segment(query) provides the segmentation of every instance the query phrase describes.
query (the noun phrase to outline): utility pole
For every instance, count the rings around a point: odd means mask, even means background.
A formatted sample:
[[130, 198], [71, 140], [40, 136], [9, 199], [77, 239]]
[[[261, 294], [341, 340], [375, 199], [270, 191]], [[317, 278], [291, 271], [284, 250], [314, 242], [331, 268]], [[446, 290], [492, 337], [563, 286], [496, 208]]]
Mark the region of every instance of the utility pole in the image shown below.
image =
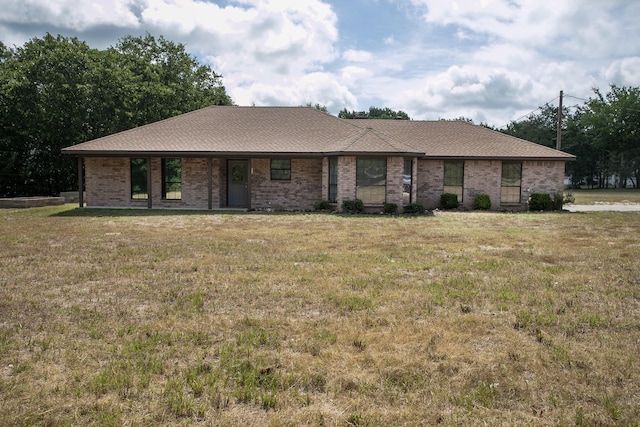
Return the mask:
[[557, 135], [556, 148], [557, 150], [561, 150], [562, 131], [562, 119], [563, 97], [563, 91], [561, 90], [559, 94], [559, 103], [558, 112], [557, 117], [558, 115], [557, 130]]

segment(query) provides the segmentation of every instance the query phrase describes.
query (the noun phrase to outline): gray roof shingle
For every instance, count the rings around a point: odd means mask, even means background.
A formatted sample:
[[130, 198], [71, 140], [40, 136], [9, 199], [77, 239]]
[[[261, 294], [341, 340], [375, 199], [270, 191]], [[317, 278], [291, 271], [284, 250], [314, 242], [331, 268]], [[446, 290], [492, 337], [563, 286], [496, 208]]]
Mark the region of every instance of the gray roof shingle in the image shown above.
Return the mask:
[[63, 152], [68, 154], [93, 155], [283, 155], [319, 156], [330, 154], [380, 154], [415, 155], [436, 158], [503, 158], [572, 160], [572, 155], [461, 121], [348, 120], [344, 120], [309, 107], [254, 107], [217, 106], [205, 108], [157, 122], [65, 148]]

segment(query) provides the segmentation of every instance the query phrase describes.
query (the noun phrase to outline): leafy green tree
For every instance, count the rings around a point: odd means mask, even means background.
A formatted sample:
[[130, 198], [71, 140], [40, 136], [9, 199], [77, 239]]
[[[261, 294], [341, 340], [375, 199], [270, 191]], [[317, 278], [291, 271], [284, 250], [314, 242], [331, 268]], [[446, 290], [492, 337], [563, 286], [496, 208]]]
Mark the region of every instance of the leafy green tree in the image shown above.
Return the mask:
[[[540, 112], [531, 114], [524, 120], [510, 123], [502, 132], [513, 136], [543, 145], [555, 148], [556, 144], [557, 128], [557, 117], [558, 108], [545, 103], [545, 105], [539, 108]], [[567, 108], [563, 108], [563, 116], [566, 120], [570, 113]], [[563, 127], [566, 125], [563, 122]]]
[[80, 142], [88, 137], [85, 118], [87, 109], [87, 73], [93, 52], [86, 44], [76, 39], [69, 39], [47, 35], [41, 39], [33, 39], [20, 48], [9, 50], [3, 63], [0, 81], [3, 96], [2, 151], [3, 160], [8, 160], [2, 172], [0, 187], [5, 195], [53, 194], [70, 187], [74, 181], [73, 175], [75, 164], [74, 159], [62, 155], [61, 148]]
[[640, 88], [634, 87], [619, 87], [611, 84], [609, 93], [603, 95], [598, 89], [594, 89], [595, 97], [588, 100], [585, 105], [582, 117], [582, 124], [593, 139], [593, 143], [608, 155], [601, 161], [608, 165], [613, 173], [617, 173], [619, 177], [618, 184], [621, 188], [625, 186], [628, 178], [632, 179], [636, 189], [640, 180]]
[[0, 196], [37, 195], [55, 195], [62, 191], [75, 189], [77, 180], [77, 163], [74, 158], [61, 154], [61, 148], [207, 106], [232, 104], [231, 98], [227, 95], [220, 76], [188, 55], [183, 45], [147, 35], [143, 37], [126, 37], [115, 47], [102, 51], [91, 48], [79, 39], [48, 35], [41, 38], [34, 38], [21, 47], [10, 49], [0, 42]]
[[201, 65], [185, 51], [185, 45], [166, 40], [162, 35], [157, 39], [149, 34], [142, 37], [126, 36], [111, 50], [120, 54], [116, 56], [121, 68], [128, 71], [130, 77], [125, 80], [132, 95], [130, 99], [131, 106], [128, 110], [133, 125], [137, 126], [153, 122], [211, 105], [230, 105], [232, 102], [221, 82], [221, 76], [212, 71], [209, 66]]

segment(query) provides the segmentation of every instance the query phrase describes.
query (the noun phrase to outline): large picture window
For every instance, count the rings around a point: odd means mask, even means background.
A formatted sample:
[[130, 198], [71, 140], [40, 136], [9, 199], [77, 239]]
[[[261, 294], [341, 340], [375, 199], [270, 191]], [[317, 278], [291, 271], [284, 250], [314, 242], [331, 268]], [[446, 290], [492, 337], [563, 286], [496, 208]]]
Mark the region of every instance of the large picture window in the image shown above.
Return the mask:
[[338, 184], [337, 161], [337, 157], [330, 157], [329, 160], [329, 178], [328, 186], [329, 188], [328, 201], [334, 204], [337, 200], [337, 188]]
[[444, 161], [444, 193], [456, 194], [459, 202], [463, 201], [464, 170], [464, 162], [460, 161]]
[[130, 162], [131, 193], [131, 199], [148, 199], [147, 180], [147, 159], [143, 158], [132, 158]]
[[366, 204], [381, 204], [385, 202], [386, 194], [386, 159], [372, 158], [358, 158], [356, 166], [356, 198], [361, 200]]
[[501, 191], [501, 203], [520, 203], [521, 197], [521, 186], [522, 164], [520, 163], [506, 162], [502, 164]]
[[168, 200], [181, 200], [181, 183], [182, 179], [181, 168], [181, 158], [166, 158], [162, 160], [162, 198]]
[[272, 159], [270, 168], [271, 170], [271, 180], [291, 180], [291, 159]]

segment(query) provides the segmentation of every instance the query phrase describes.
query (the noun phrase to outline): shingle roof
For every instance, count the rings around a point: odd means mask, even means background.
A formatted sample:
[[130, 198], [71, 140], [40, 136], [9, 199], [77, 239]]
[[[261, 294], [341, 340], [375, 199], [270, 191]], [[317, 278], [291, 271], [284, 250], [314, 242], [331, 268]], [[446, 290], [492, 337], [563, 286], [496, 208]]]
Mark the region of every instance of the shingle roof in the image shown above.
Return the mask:
[[217, 106], [202, 109], [63, 149], [64, 153], [86, 155], [151, 155], [155, 154], [194, 155], [279, 155], [376, 154], [410, 154], [429, 157], [500, 158], [573, 159], [571, 155], [478, 126], [458, 121], [351, 120], [344, 120], [309, 107], [251, 107]]

